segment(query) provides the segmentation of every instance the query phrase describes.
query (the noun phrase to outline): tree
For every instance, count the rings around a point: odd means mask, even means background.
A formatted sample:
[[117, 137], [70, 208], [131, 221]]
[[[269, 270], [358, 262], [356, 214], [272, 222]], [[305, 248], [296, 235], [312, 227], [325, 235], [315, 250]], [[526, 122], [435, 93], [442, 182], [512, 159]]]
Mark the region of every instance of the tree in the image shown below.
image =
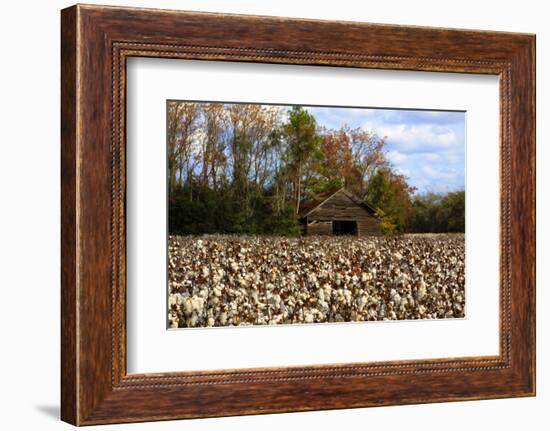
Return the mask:
[[325, 129], [321, 130], [323, 159], [321, 174], [322, 181], [319, 187], [326, 190], [344, 187], [361, 198], [365, 198], [367, 184], [375, 169], [390, 168], [384, 152], [385, 140], [373, 133], [360, 128], [353, 129], [345, 125], [338, 130]]
[[412, 198], [415, 188], [408, 185], [406, 178], [402, 175], [394, 172], [388, 168], [384, 168], [376, 171], [369, 181], [366, 193], [368, 198], [368, 202], [377, 209], [381, 218], [383, 231], [387, 234], [402, 233], [406, 231], [409, 222], [414, 212], [412, 202]]
[[442, 200], [442, 205], [447, 223], [447, 232], [465, 232], [465, 192], [463, 191], [449, 192]]
[[295, 213], [298, 214], [303, 193], [303, 176], [307, 173], [305, 169], [308, 163], [321, 158], [320, 144], [321, 140], [317, 130], [316, 119], [301, 106], [294, 106], [289, 113], [287, 122], [283, 125], [282, 130], [287, 143], [287, 162], [289, 165], [293, 183], [295, 206]]
[[227, 137], [227, 124], [228, 120], [226, 111], [223, 104], [217, 103], [208, 103], [203, 106], [202, 111], [202, 122], [201, 126], [202, 132], [200, 142], [201, 174], [200, 173], [201, 185], [204, 187], [211, 185], [214, 190], [217, 190], [220, 178], [225, 168], [227, 159], [225, 154]]
[[253, 194], [264, 188], [270, 174], [268, 165], [270, 148], [272, 141], [271, 136], [273, 131], [278, 125], [280, 121], [281, 109], [277, 107], [253, 104], [232, 104], [226, 106], [229, 118], [229, 157], [231, 161], [231, 187], [233, 198], [238, 204], [238, 211], [250, 212], [250, 201]]
[[446, 194], [428, 193], [421, 195], [415, 197], [413, 203], [414, 213], [409, 226], [409, 231], [423, 233], [440, 233], [465, 232], [465, 191], [454, 191]]
[[327, 189], [333, 189], [343, 187], [350, 188], [356, 170], [351, 145], [351, 139], [343, 128], [337, 131], [331, 130], [323, 130], [321, 148], [323, 155], [323, 162], [320, 170], [325, 183], [324, 186]]
[[442, 227], [438, 225], [437, 218], [438, 220], [438, 213], [440, 209], [442, 196], [435, 193], [428, 193], [414, 197], [413, 203], [414, 213], [409, 228], [410, 232], [426, 233], [431, 232], [433, 233], [438, 232], [442, 232]]
[[191, 103], [169, 102], [167, 110], [168, 112], [168, 159], [169, 181], [169, 189], [172, 193], [175, 189], [177, 180], [182, 185], [186, 174], [188, 180], [194, 168], [194, 157], [192, 145], [193, 136], [197, 130], [197, 121], [199, 113], [199, 103]]
[[354, 161], [355, 177], [357, 181], [349, 186], [352, 191], [363, 199], [366, 197], [368, 183], [373, 175], [380, 169], [390, 169], [390, 165], [385, 154], [386, 138], [379, 137], [376, 133], [360, 128], [352, 129], [346, 128], [347, 132], [350, 137], [351, 148]]

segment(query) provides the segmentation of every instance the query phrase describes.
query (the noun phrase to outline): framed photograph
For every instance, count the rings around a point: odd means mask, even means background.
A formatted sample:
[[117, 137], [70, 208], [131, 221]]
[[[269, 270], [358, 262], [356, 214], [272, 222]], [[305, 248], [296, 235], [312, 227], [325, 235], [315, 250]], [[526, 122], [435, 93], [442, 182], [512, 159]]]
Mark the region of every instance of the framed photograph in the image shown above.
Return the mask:
[[62, 10], [62, 154], [62, 385], [61, 415], [65, 422], [82, 425], [528, 396], [535, 395], [535, 35], [523, 34], [81, 5]]

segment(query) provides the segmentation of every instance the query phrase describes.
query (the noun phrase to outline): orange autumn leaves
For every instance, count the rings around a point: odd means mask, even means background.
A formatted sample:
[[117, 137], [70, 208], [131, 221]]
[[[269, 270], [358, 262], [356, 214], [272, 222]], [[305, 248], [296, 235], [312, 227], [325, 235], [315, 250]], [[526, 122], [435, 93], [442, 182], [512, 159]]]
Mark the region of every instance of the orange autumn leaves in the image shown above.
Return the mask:
[[336, 186], [344, 186], [358, 196], [365, 196], [366, 189], [368, 180], [377, 168], [388, 168], [389, 165], [384, 153], [385, 140], [374, 133], [360, 128], [353, 129], [348, 126], [344, 126], [338, 130], [323, 129], [321, 133], [322, 139], [321, 147], [324, 158], [320, 169], [327, 181], [337, 182]]

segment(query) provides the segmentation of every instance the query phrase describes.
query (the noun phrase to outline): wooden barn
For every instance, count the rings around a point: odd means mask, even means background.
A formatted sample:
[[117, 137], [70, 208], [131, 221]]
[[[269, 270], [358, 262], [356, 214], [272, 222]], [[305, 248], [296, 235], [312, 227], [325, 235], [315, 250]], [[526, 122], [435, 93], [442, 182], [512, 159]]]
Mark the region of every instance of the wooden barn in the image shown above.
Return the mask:
[[375, 210], [353, 194], [343, 188], [334, 192], [325, 194], [317, 199], [306, 202], [302, 205], [299, 217], [304, 229], [306, 235], [353, 235], [357, 236], [380, 235], [381, 233], [380, 220]]

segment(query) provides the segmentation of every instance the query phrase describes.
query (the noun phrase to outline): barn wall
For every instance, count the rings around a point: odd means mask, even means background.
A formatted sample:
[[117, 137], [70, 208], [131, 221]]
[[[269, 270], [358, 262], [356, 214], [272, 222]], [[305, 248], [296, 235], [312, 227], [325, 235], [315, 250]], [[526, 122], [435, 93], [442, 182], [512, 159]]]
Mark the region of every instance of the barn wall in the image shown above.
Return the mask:
[[[309, 221], [315, 220], [322, 221], [345, 220], [350, 220], [357, 221], [358, 229], [358, 235], [362, 236], [369, 235], [379, 235], [381, 232], [379, 219], [371, 215], [362, 207], [358, 205], [344, 193], [341, 192], [334, 195], [313, 211], [308, 216]], [[308, 227], [308, 234], [312, 234], [310, 227]], [[332, 233], [332, 225], [329, 232]]]
[[332, 233], [332, 222], [316, 222], [318, 223], [311, 224], [307, 226], [307, 234], [310, 235], [331, 235]]
[[365, 219], [358, 220], [358, 235], [360, 236], [377, 235], [381, 235], [381, 230], [380, 221], [372, 216]]

